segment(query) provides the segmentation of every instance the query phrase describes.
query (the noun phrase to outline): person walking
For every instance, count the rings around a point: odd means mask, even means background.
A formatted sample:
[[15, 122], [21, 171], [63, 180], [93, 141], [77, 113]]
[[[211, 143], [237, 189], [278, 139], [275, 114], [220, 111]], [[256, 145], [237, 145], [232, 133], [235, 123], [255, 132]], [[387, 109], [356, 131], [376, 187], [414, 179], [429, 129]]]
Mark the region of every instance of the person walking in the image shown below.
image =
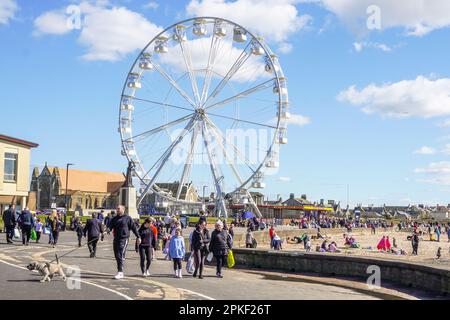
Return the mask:
[[272, 243], [273, 245], [273, 241], [275, 230], [273, 223], [270, 227], [269, 231], [270, 241], [270, 246], [271, 250], [273, 248]]
[[4, 210], [2, 217], [6, 233], [6, 240], [8, 244], [13, 244], [14, 232], [14, 231], [16, 224], [16, 207], [15, 205], [11, 205], [5, 212]]
[[84, 228], [83, 233], [83, 234], [85, 238], [87, 234], [88, 246], [88, 247], [90, 254], [90, 258], [95, 258], [96, 256], [96, 251], [98, 242], [100, 237], [101, 237], [103, 241], [103, 233], [104, 231], [102, 222], [97, 218], [97, 214], [93, 212], [92, 217], [92, 219], [88, 220]]
[[62, 224], [56, 210], [52, 210], [52, 212], [51, 216], [49, 220], [50, 222], [51, 234], [52, 238], [51, 245], [55, 248], [59, 239], [59, 234], [61, 230]]
[[253, 235], [251, 230], [250, 227], [247, 231], [246, 238], [246, 248], [253, 248]]
[[108, 227], [110, 222], [112, 218], [112, 214], [111, 212], [105, 217], [104, 222], [104, 226], [105, 224], [107, 234], [110, 235], [110, 231]]
[[21, 228], [22, 234], [22, 242], [23, 246], [28, 246], [31, 235], [31, 232], [34, 226], [34, 220], [32, 215], [28, 208], [25, 208], [20, 214], [18, 220], [19, 227]]
[[43, 223], [42, 223], [40, 218], [37, 218], [35, 226], [36, 236], [36, 243], [39, 243], [43, 229]]
[[157, 246], [158, 238], [158, 228], [154, 225], [156, 224], [156, 220], [154, 218], [150, 218], [150, 229], [151, 229], [154, 236], [154, 244], [155, 245], [151, 246], [151, 259], [154, 260], [155, 260]]
[[200, 220], [192, 234], [192, 240], [191, 245], [194, 258], [195, 272], [194, 270], [193, 277], [197, 277], [197, 273], [199, 275], [199, 279], [203, 279], [203, 275], [204, 262], [205, 258], [208, 253], [208, 246], [210, 239], [209, 232], [206, 227], [206, 220]]
[[221, 221], [217, 221], [215, 225], [215, 229], [211, 235], [211, 240], [209, 246], [209, 251], [212, 252], [217, 262], [216, 276], [219, 278], [223, 278], [222, 273], [222, 267], [227, 263], [228, 251], [232, 248], [231, 237], [229, 237], [228, 232], [224, 230], [224, 226]]
[[151, 226], [152, 222], [150, 218], [147, 218], [141, 226], [138, 231], [140, 238], [140, 243], [138, 246], [138, 250], [140, 258], [140, 265], [143, 277], [147, 277], [150, 276], [150, 268], [154, 249], [156, 245], [156, 239], [155, 235]]
[[111, 221], [109, 225], [109, 229], [112, 230], [114, 235], [113, 246], [114, 253], [117, 264], [118, 274], [114, 277], [117, 281], [124, 278], [124, 264], [127, 246], [128, 246], [130, 234], [130, 231], [132, 231], [136, 237], [138, 245], [140, 244], [140, 239], [138, 231], [135, 224], [133, 220], [129, 215], [125, 215], [125, 207], [121, 205], [117, 207], [117, 214]]
[[418, 249], [419, 241], [419, 237], [417, 232], [416, 231], [413, 235], [411, 240], [412, 244], [413, 251], [412, 254], [414, 255], [418, 255]]
[[170, 227], [171, 227], [172, 219], [169, 213], [167, 212], [165, 217], [164, 218], [164, 222], [166, 230], [166, 233], [169, 233]]
[[175, 236], [170, 239], [169, 252], [170, 257], [173, 261], [174, 267], [175, 277], [181, 279], [182, 277], [182, 260], [184, 259], [185, 255], [185, 243], [184, 239], [182, 235], [182, 229], [178, 227], [175, 231]]

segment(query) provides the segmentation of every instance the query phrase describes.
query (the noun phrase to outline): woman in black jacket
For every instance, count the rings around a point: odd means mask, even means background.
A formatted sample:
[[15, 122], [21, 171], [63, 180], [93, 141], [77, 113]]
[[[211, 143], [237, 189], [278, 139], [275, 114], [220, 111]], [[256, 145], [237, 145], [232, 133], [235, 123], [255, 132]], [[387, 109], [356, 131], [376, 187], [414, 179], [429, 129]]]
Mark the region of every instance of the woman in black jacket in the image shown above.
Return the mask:
[[200, 220], [192, 234], [192, 251], [194, 255], [195, 270], [193, 275], [194, 279], [199, 271], [199, 279], [203, 279], [202, 272], [203, 274], [204, 261], [205, 257], [208, 253], [208, 245], [210, 241], [209, 231], [206, 228], [206, 221]]
[[219, 221], [215, 224], [215, 229], [212, 233], [209, 249], [213, 254], [216, 259], [217, 263], [217, 272], [216, 274], [218, 278], [223, 278], [222, 274], [222, 266], [226, 264], [228, 255], [228, 251], [232, 249], [231, 238], [228, 233], [224, 228], [223, 222]]
[[147, 218], [142, 225], [138, 231], [141, 241], [138, 247], [140, 258], [140, 264], [143, 277], [147, 277], [151, 275], [149, 271], [151, 263], [152, 257], [152, 248], [156, 248], [156, 240], [152, 230], [150, 227], [151, 223], [151, 219]]

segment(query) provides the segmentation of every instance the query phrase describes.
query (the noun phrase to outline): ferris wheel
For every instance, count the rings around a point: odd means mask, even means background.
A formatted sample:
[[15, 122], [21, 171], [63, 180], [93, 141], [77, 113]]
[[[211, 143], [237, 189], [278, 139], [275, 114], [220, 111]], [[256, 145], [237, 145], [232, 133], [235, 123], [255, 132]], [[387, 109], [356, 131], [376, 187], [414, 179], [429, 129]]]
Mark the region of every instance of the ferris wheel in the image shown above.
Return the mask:
[[[238, 24], [225, 19], [213, 17], [202, 17], [181, 21], [163, 30], [143, 49], [131, 67], [124, 85], [120, 102], [119, 130], [122, 144], [122, 153], [134, 167], [134, 177], [139, 180], [138, 205], [142, 203], [147, 195], [154, 195], [160, 202], [191, 206], [214, 204], [216, 215], [227, 217], [227, 203], [233, 202], [252, 206], [255, 213], [261, 215], [250, 193], [251, 189], [265, 188], [264, 176], [276, 171], [279, 166], [279, 146], [287, 143], [287, 122], [290, 117], [287, 84], [277, 57], [262, 39]], [[206, 201], [205, 190], [212, 192]], [[202, 188], [204, 197], [199, 198]]]

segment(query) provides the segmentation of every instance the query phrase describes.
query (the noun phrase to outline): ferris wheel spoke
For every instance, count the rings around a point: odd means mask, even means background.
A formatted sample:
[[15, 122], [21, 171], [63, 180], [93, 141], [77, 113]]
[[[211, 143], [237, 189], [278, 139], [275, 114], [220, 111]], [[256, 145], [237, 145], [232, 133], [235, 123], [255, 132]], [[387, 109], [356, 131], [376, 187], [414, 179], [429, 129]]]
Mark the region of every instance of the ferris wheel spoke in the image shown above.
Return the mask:
[[266, 81], [247, 90], [241, 92], [231, 97], [221, 101], [213, 104], [203, 109], [206, 110], [217, 107], [222, 105], [227, 104], [236, 100], [247, 96], [264, 89], [271, 87], [274, 79], [270, 79]]
[[[136, 135], [124, 141], [129, 142], [133, 142], [131, 141], [137, 142], [149, 136], [164, 130], [172, 126], [187, 120], [193, 117], [195, 113], [193, 113], [186, 116], [170, 122], [153, 129], [147, 131]], [[138, 138], [140, 138], [138, 141], [134, 140]]]
[[[216, 63], [217, 52], [219, 51], [219, 46], [221, 42], [221, 37], [216, 36], [214, 32], [211, 41], [210, 50], [209, 54], [207, 67], [206, 69], [205, 76], [203, 84], [201, 99], [201, 104], [205, 103], [210, 86], [212, 77], [212, 72], [214, 67]], [[215, 28], [217, 24], [217, 20], [213, 28], [215, 29]]]
[[240, 157], [241, 161], [243, 161], [247, 166], [254, 174], [257, 170], [254, 169], [246, 158], [233, 143], [228, 140], [227, 138], [221, 131], [210, 119], [206, 118], [206, 120], [215, 131], [217, 132], [218, 136], [220, 136], [221, 140], [231, 147], [232, 147], [236, 155]]
[[248, 59], [251, 55], [251, 53], [247, 51], [250, 45], [250, 41], [243, 50], [237, 59], [229, 70], [225, 76], [216, 87], [213, 91], [209, 97], [208, 97], [203, 105], [204, 105], [211, 99], [213, 99], [218, 95], [228, 82], [244, 64]]
[[222, 150], [228, 165], [229, 165], [232, 170], [232, 171], [237, 179], [241, 185], [245, 182], [244, 181], [239, 174], [238, 170], [236, 168], [233, 163], [233, 159], [229, 157], [228, 153], [227, 153], [225, 145], [224, 145], [222, 137], [218, 134], [214, 127], [211, 126], [212, 132], [219, 144], [219, 146]]
[[231, 120], [238, 122], [246, 123], [256, 125], [265, 127], [273, 129], [277, 129], [277, 127], [275, 126], [270, 125], [256, 122], [245, 120], [240, 119], [232, 117], [222, 115], [211, 113], [207, 113], [207, 115], [218, 117]]
[[194, 152], [195, 144], [198, 134], [199, 130], [198, 129], [198, 123], [197, 123], [195, 124], [194, 124], [190, 148], [185, 165], [183, 171], [182, 175], [178, 188], [176, 196], [176, 199], [179, 200], [183, 186], [190, 174], [192, 166]]
[[218, 200], [216, 206], [218, 205], [220, 210], [224, 212], [227, 218], [227, 212], [226, 207], [223, 196], [222, 197], [223, 191], [222, 186], [224, 177], [215, 162], [215, 158], [213, 153], [211, 149], [211, 142], [210, 137], [207, 126], [205, 121], [203, 121], [202, 131], [205, 148], [206, 148], [210, 164], [210, 166], [215, 185]]
[[196, 106], [196, 105], [189, 96], [167, 72], [158, 64], [155, 63], [154, 66], [157, 71], [176, 89], [180, 95], [188, 101], [195, 110]]
[[198, 87], [195, 72], [192, 64], [192, 60], [191, 55], [184, 42], [185, 41], [179, 41], [181, 50], [185, 64], [187, 69], [191, 84], [194, 97], [197, 103], [197, 106], [200, 102], [200, 99]]
[[129, 98], [138, 101], [147, 102], [153, 104], [160, 105], [165, 107], [169, 107], [178, 109], [185, 110], [192, 112], [193, 110], [191, 109], [175, 105], [161, 102], [151, 100], [129, 96]]
[[164, 166], [167, 164], [168, 160], [177, 146], [181, 143], [183, 139], [191, 130], [195, 122], [194, 116], [189, 122], [184, 129], [172, 143], [170, 146], [156, 162], [147, 172], [144, 176], [145, 177], [157, 166], [158, 166], [151, 180], [149, 181], [138, 202], [138, 207], [148, 193], [150, 189], [154, 184]]

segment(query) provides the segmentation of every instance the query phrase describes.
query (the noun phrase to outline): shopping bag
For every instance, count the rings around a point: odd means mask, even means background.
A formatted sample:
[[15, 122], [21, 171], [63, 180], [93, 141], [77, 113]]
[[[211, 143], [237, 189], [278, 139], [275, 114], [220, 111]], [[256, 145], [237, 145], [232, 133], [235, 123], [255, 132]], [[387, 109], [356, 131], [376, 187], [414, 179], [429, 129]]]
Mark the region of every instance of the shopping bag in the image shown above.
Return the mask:
[[35, 230], [33, 229], [32, 228], [31, 235], [30, 239], [34, 241], [37, 239], [37, 235]]
[[188, 274], [193, 274], [195, 270], [194, 256], [192, 252], [187, 262], [186, 266], [186, 270]]
[[206, 259], [209, 263], [210, 262], [213, 260], [213, 252], [210, 252], [207, 257]]
[[50, 228], [49, 227], [45, 227], [43, 230], [43, 234], [48, 235], [50, 234]]
[[232, 250], [229, 250], [228, 253], [228, 258], [227, 260], [228, 264], [228, 268], [233, 268], [235, 266], [235, 262], [234, 255]]
[[19, 237], [20, 239], [20, 232], [18, 228], [15, 228], [14, 231], [14, 238], [18, 239]]

